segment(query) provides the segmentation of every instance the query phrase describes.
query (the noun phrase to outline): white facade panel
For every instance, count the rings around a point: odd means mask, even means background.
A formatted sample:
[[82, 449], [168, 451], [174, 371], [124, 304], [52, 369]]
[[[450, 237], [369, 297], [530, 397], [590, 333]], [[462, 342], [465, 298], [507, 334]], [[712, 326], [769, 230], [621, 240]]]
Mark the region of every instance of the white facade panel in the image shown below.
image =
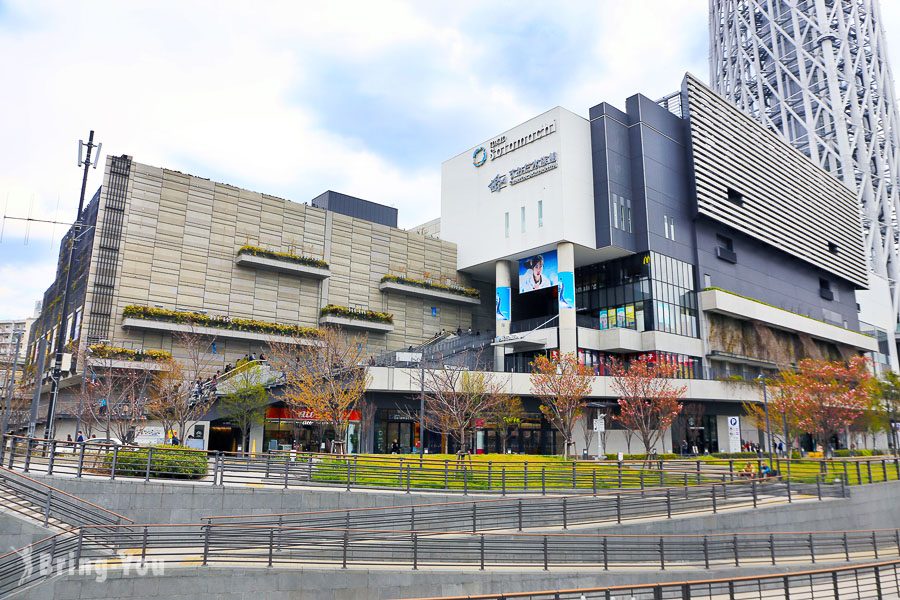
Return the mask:
[[441, 238], [458, 244], [458, 267], [463, 269], [548, 248], [560, 241], [568, 241], [590, 248], [596, 247], [590, 129], [588, 120], [558, 107], [471, 148], [442, 164]]

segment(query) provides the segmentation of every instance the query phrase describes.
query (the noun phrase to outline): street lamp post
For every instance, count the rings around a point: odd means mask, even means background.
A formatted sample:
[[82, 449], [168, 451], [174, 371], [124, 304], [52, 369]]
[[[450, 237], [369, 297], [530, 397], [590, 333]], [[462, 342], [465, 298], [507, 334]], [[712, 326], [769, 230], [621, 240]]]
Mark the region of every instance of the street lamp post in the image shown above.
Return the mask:
[[[55, 433], [55, 412], [58, 399], [64, 349], [67, 338], [67, 318], [74, 251], [84, 225], [82, 219], [83, 209], [89, 169], [92, 165], [96, 169], [97, 159], [91, 160], [92, 151], [96, 146], [99, 157], [100, 145], [93, 144], [94, 131], [90, 130], [88, 144], [79, 143], [79, 167], [83, 166], [83, 175], [78, 210], [69, 243], [66, 272], [62, 296], [61, 311], [55, 350], [53, 371], [51, 377], [51, 387], [44, 433], [44, 439], [52, 439]], [[81, 153], [82, 147], [86, 147], [86, 158], [81, 161]]]
[[770, 466], [773, 461], [772, 454], [772, 433], [770, 425], [769, 411], [768, 407], [767, 388], [766, 381], [764, 376], [761, 373], [757, 378], [762, 384], [766, 430], [766, 436], [768, 443], [768, 451]]
[[424, 456], [425, 446], [425, 390], [424, 371], [425, 367], [424, 360], [424, 352], [421, 353], [419, 362], [420, 372], [420, 399], [419, 422], [419, 452], [420, 456]]

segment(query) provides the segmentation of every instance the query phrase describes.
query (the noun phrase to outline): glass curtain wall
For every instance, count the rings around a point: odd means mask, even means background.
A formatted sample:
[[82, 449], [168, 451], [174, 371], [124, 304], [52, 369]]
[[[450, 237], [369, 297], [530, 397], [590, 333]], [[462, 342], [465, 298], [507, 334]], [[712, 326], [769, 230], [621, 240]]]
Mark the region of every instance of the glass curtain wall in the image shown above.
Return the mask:
[[647, 252], [575, 269], [577, 303], [579, 314], [589, 317], [592, 324], [596, 320], [598, 329], [627, 328], [639, 331], [655, 330], [698, 338], [698, 314], [693, 265], [655, 252]]

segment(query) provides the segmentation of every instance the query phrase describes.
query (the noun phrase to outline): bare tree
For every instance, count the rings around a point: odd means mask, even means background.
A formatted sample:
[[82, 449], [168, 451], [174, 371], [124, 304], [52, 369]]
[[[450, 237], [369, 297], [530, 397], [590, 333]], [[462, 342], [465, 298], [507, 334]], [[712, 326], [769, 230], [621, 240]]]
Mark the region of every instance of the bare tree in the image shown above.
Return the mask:
[[584, 406], [584, 398], [590, 393], [593, 371], [588, 367], [579, 363], [574, 353], [566, 353], [554, 359], [539, 355], [532, 364], [531, 382], [535, 395], [541, 398], [541, 411], [560, 433], [564, 439], [564, 455], [569, 457], [569, 450], [574, 444], [573, 436], [576, 423], [581, 418]]
[[270, 363], [284, 374], [285, 384], [284, 400], [292, 408], [311, 412], [317, 420], [331, 427], [335, 436], [332, 451], [339, 454], [345, 450], [347, 433], [352, 414], [357, 411], [366, 389], [369, 377], [364, 351], [365, 343], [364, 338], [346, 336], [339, 328], [324, 327], [312, 345], [308, 338], [293, 340], [289, 343], [271, 344]]
[[468, 432], [474, 428], [476, 420], [486, 418], [490, 411], [504, 400], [503, 384], [495, 379], [495, 374], [483, 371], [468, 371], [461, 368], [442, 366], [433, 368], [426, 368], [416, 372], [413, 379], [417, 378], [425, 391], [425, 426], [427, 430], [449, 436], [457, 443], [459, 457], [468, 452]]
[[152, 389], [152, 395], [147, 407], [147, 414], [165, 425], [166, 433], [175, 430], [180, 440], [184, 440], [188, 429], [206, 414], [216, 399], [215, 389], [216, 385], [210, 377], [215, 371], [216, 358], [211, 349], [214, 339], [191, 332], [178, 332], [173, 335], [173, 346], [176, 350], [176, 357], [162, 363], [162, 368], [155, 373]]

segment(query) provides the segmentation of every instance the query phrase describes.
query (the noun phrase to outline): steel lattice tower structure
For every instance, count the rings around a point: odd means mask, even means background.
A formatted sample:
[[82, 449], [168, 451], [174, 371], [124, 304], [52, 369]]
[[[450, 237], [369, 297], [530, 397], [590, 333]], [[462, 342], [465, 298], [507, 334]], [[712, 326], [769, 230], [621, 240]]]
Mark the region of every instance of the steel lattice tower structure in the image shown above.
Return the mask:
[[[893, 81], [888, 63], [878, 0], [710, 0], [710, 79], [714, 89], [773, 130], [858, 193], [866, 242], [870, 251], [870, 270], [889, 281], [894, 320], [900, 309], [900, 269], [898, 212], [900, 133]], [[891, 323], [889, 335], [893, 337], [895, 327]]]

